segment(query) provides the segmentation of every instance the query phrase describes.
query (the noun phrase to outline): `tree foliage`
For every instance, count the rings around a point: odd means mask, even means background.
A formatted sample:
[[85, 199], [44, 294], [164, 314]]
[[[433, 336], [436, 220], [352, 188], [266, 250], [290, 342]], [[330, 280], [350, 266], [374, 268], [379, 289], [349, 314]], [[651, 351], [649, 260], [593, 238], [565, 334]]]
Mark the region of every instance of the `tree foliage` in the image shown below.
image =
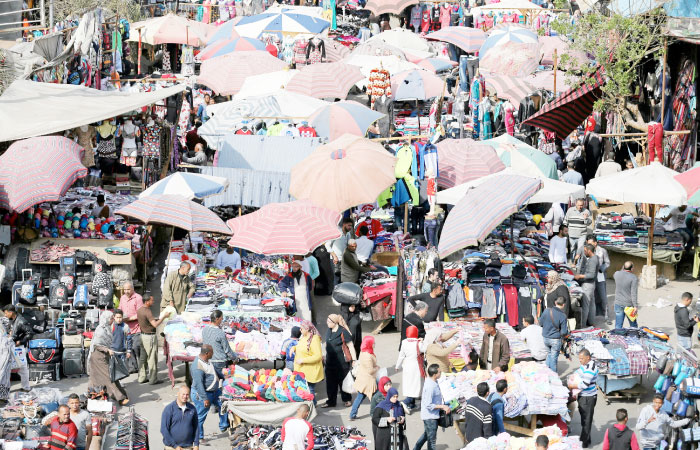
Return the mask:
[[60, 21], [70, 17], [80, 16], [87, 11], [97, 7], [101, 7], [116, 14], [121, 18], [125, 18], [130, 21], [136, 21], [141, 19], [141, 9], [139, 1], [125, 0], [54, 0], [54, 16], [56, 21]]

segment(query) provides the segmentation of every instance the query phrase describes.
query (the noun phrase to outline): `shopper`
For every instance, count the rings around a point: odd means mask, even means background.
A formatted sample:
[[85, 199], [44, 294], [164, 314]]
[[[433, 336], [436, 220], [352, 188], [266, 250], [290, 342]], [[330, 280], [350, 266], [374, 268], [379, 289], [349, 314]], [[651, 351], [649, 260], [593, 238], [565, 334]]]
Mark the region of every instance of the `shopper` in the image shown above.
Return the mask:
[[504, 411], [505, 401], [503, 396], [505, 396], [508, 390], [508, 384], [505, 379], [497, 380], [495, 387], [497, 392], [492, 392], [488, 397], [488, 401], [492, 407], [492, 411], [493, 435], [497, 435], [505, 431], [504, 422]]
[[423, 319], [425, 323], [444, 320], [444, 313], [445, 299], [443, 293], [443, 287], [441, 283], [437, 282], [431, 284], [429, 293], [423, 293], [412, 296], [407, 299], [407, 301], [415, 310], [415, 306], [418, 301], [422, 301], [428, 305], [428, 310]]
[[371, 265], [361, 264], [356, 253], [357, 245], [355, 239], [350, 239], [343, 254], [341, 268], [341, 282], [345, 282], [358, 283], [361, 274], [374, 270], [376, 268]]
[[199, 436], [200, 444], [204, 442], [204, 433], [203, 426], [211, 406], [214, 406], [219, 413], [219, 428], [222, 433], [227, 431], [229, 425], [227, 413], [222, 413], [220, 400], [221, 394], [221, 390], [219, 386], [219, 378], [216, 370], [211, 361], [214, 353], [211, 345], [205, 344], [201, 347], [200, 355], [194, 361], [191, 366], [192, 386], [192, 397], [198, 416]]
[[358, 305], [352, 305], [340, 304], [340, 315], [345, 321], [352, 336], [352, 342], [356, 351], [360, 348], [362, 340], [362, 318], [361, 318]]
[[604, 316], [606, 321], [610, 326], [613, 323], [608, 320], [607, 301], [606, 272], [610, 264], [609, 254], [606, 249], [599, 245], [598, 244], [596, 236], [590, 233], [586, 238], [586, 242], [594, 247], [594, 251], [599, 263], [597, 277], [595, 285], [595, 296], [596, 316]]
[[547, 450], [549, 446], [549, 438], [545, 435], [540, 435], [536, 438], [535, 445], [535, 450]]
[[421, 293], [426, 294], [431, 293], [433, 284], [439, 283], [439, 274], [438, 270], [434, 268], [430, 268], [427, 273], [427, 277], [422, 286]]
[[[386, 398], [378, 404], [371, 417], [374, 441], [376, 450], [384, 450], [403, 449], [404, 445], [405, 415], [404, 409], [399, 401], [399, 395], [397, 390], [392, 387], [387, 391]], [[396, 440], [394, 437], [394, 432], [393, 427], [397, 427]]]
[[281, 353], [281, 357], [284, 358], [285, 364], [285, 368], [294, 371], [294, 363], [296, 347], [301, 336], [301, 330], [299, 326], [295, 326], [291, 328], [290, 337], [284, 340], [282, 344]]
[[116, 308], [113, 312], [114, 321], [112, 327], [112, 332], [113, 336], [111, 349], [114, 351], [116, 357], [120, 358], [128, 367], [127, 363], [132, 357], [131, 347], [132, 345], [132, 341], [129, 335], [129, 327], [123, 321], [124, 316], [122, 310]]
[[542, 328], [542, 335], [545, 348], [547, 352], [546, 363], [551, 370], [557, 373], [558, 358], [564, 338], [569, 334], [568, 321], [564, 314], [565, 300], [561, 297], [555, 301], [555, 306], [545, 309], [538, 320]]
[[138, 373], [139, 369], [139, 363], [143, 349], [141, 341], [141, 330], [138, 323], [137, 314], [138, 309], [143, 305], [143, 300], [142, 296], [134, 291], [134, 287], [132, 281], [125, 281], [122, 286], [122, 295], [120, 298], [119, 308], [123, 311], [123, 320], [129, 327], [129, 335], [131, 339], [132, 351], [132, 358], [127, 359], [127, 363], [131, 373]]
[[311, 322], [313, 317], [312, 293], [312, 284], [310, 276], [301, 270], [301, 263], [297, 261], [293, 261], [291, 267], [291, 272], [281, 279], [278, 284], [278, 289], [283, 297], [292, 297], [299, 317], [306, 321]]
[[76, 450], [85, 450], [90, 448], [93, 433], [92, 428], [91, 416], [89, 412], [80, 408], [80, 399], [78, 395], [73, 393], [68, 396], [67, 405], [70, 411], [70, 418], [76, 427], [78, 434], [76, 440]]
[[450, 373], [451, 364], [449, 360], [449, 356], [461, 343], [457, 340], [447, 347], [445, 343], [457, 334], [459, 330], [455, 329], [443, 333], [441, 329], [435, 328], [427, 331], [424, 343], [425, 349], [425, 358], [428, 365], [434, 364], [438, 364], [443, 373]]
[[207, 156], [204, 150], [204, 145], [201, 143], [197, 143], [194, 148], [194, 152], [195, 152], [194, 156], [190, 157], [187, 156], [186, 152], [182, 152], [181, 159], [185, 164], [186, 163], [198, 166], [203, 166], [207, 165]]
[[574, 208], [569, 208], [566, 213], [563, 224], [568, 227], [569, 243], [569, 249], [572, 260], [579, 246], [584, 244], [583, 240], [589, 231], [589, 227], [592, 223], [592, 220], [590, 211], [584, 207], [585, 199], [577, 199]]
[[415, 326], [418, 330], [418, 338], [425, 338], [425, 333], [424, 320], [428, 312], [428, 304], [422, 301], [416, 301], [414, 307], [413, 305], [414, 310], [404, 316], [402, 327], [402, 340], [406, 338], [406, 331], [408, 327]]
[[465, 428], [463, 432], [465, 439], [468, 443], [473, 441], [478, 438], [485, 438], [487, 439], [493, 435], [493, 408], [488, 400], [489, 388], [487, 382], [482, 382], [477, 385], [476, 390], [477, 396], [472, 397], [466, 402], [465, 419]]
[[[12, 324], [8, 324], [7, 334], [13, 348], [12, 351], [14, 355], [14, 347], [23, 346], [28, 352], [28, 345], [33, 335], [33, 330], [25, 318], [17, 312], [13, 305], [7, 305], [4, 309], [5, 318]], [[31, 387], [29, 377], [29, 369], [25, 358], [24, 364], [17, 360], [22, 389], [23, 391], [27, 392], [31, 391]]]
[[341, 280], [341, 264], [345, 250], [346, 250], [349, 240], [353, 239], [353, 231], [354, 227], [352, 218], [347, 217], [342, 220], [341, 231], [341, 236], [333, 241], [328, 249], [334, 265], [335, 281], [337, 285]]
[[442, 374], [441, 370], [437, 364], [433, 364], [427, 367], [427, 377], [423, 387], [421, 405], [421, 419], [424, 425], [424, 433], [420, 436], [413, 449], [414, 450], [421, 450], [427, 442], [428, 450], [436, 450], [436, 445], [438, 422], [440, 415], [440, 409], [446, 413], [450, 412], [449, 406], [445, 405], [437, 381]]
[[188, 299], [194, 295], [195, 291], [195, 286], [189, 274], [190, 270], [190, 263], [183, 261], [180, 265], [179, 270], [168, 274], [163, 284], [161, 307], [162, 309], [169, 305], [175, 308], [178, 314], [181, 314], [184, 310]]
[[551, 227], [551, 231], [547, 234], [550, 236], [553, 234], [559, 234], [564, 218], [565, 214], [560, 203], [553, 203], [548, 211], [542, 219], [542, 222], [547, 226]]
[[510, 346], [507, 337], [502, 333], [496, 330], [494, 319], [486, 319], [483, 324], [484, 333], [479, 357], [480, 361], [480, 368], [488, 370], [493, 370], [496, 372], [507, 371], [510, 360]]
[[640, 411], [635, 428], [640, 434], [639, 445], [644, 449], [658, 449], [661, 442], [665, 437], [667, 428], [679, 428], [688, 424], [693, 419], [689, 418], [672, 420], [667, 413], [661, 411], [664, 401], [664, 396], [659, 393], [655, 394], [651, 405], [647, 405]]
[[379, 369], [374, 352], [374, 347], [375, 341], [373, 336], [367, 336], [363, 339], [357, 364], [357, 372], [354, 386], [357, 392], [357, 395], [351, 409], [350, 416], [350, 420], [356, 420], [359, 407], [365, 398], [371, 399], [372, 396], [377, 389], [376, 377], [375, 374]]
[[190, 389], [185, 385], [181, 385], [178, 390], [176, 400], [167, 405], [162, 413], [160, 429], [165, 450], [170, 450], [194, 448], [197, 449], [200, 443], [199, 424], [197, 412], [193, 404], [189, 402], [190, 398]]
[[308, 321], [303, 321], [300, 327], [301, 331], [301, 337], [296, 347], [294, 366], [294, 371], [303, 373], [308, 384], [312, 395], [314, 395], [314, 403], [316, 403], [315, 392], [315, 388], [316, 384], [324, 379], [324, 375], [322, 357], [322, 347], [321, 340], [316, 329], [312, 323]]
[[547, 283], [545, 289], [545, 303], [544, 307], [547, 308], [553, 307], [557, 298], [562, 297], [565, 301], [565, 307], [563, 311], [567, 318], [570, 318], [573, 314], [571, 307], [571, 302], [569, 289], [565, 282], [561, 279], [561, 275], [557, 272], [551, 269], [547, 274]]
[[425, 359], [423, 354], [426, 350], [426, 346], [422, 339], [418, 338], [418, 329], [414, 326], [409, 326], [406, 330], [406, 338], [402, 341], [397, 361], [395, 367], [396, 370], [402, 369], [402, 377], [401, 386], [405, 399], [403, 403], [408, 407], [409, 415], [412, 409], [416, 407], [415, 400], [420, 397], [422, 389], [422, 383], [426, 376], [425, 369]]
[[632, 261], [626, 261], [621, 270], [615, 272], [613, 276], [615, 283], [615, 297], [614, 301], [615, 323], [615, 328], [623, 328], [625, 317], [627, 317], [630, 327], [638, 328], [636, 319], [632, 321], [625, 311], [626, 308], [633, 308], [630, 312], [631, 316], [636, 318], [638, 311], [638, 277], [633, 273], [634, 267]]
[[550, 239], [549, 254], [549, 260], [551, 263], [566, 264], [569, 252], [568, 226], [564, 225], [560, 225], [557, 234]]
[[157, 373], [158, 341], [156, 333], [157, 327], [170, 315], [165, 315], [157, 319], [154, 317], [151, 309], [155, 300], [152, 295], [148, 295], [145, 300], [143, 305], [137, 310], [137, 318], [141, 332], [141, 337], [143, 349], [139, 363], [139, 373], [138, 382], [143, 384], [147, 382], [152, 385], [160, 384], [162, 381], [158, 380]]
[[49, 450], [76, 450], [77, 447], [76, 442], [78, 438], [78, 431], [76, 426], [70, 418], [70, 408], [64, 404], [59, 406], [57, 416], [52, 419], [49, 425], [51, 435], [48, 443], [49, 447]]
[[281, 430], [282, 450], [313, 450], [315, 441], [314, 437], [312, 424], [307, 421], [310, 411], [307, 404], [301, 404], [298, 408], [295, 416], [284, 419]]
[[527, 346], [533, 359], [538, 362], [545, 362], [548, 353], [544, 343], [543, 330], [541, 326], [535, 323], [535, 319], [532, 315], [528, 315], [522, 319], [522, 324], [523, 328], [520, 332], [521, 337]]
[[596, 365], [587, 349], [583, 349], [578, 354], [580, 366], [575, 372], [575, 376], [578, 382], [569, 384], [569, 388], [574, 389], [580, 389], [578, 396], [578, 408], [581, 419], [581, 429], [580, 438], [583, 448], [589, 448], [591, 445], [591, 430], [597, 398], [597, 384], [598, 370]]
[[393, 386], [391, 380], [388, 376], [384, 376], [379, 379], [377, 386], [379, 386], [377, 390], [374, 394], [371, 399], [370, 406], [370, 417], [372, 417], [377, 405], [382, 401], [386, 399], [387, 394], [388, 390]]
[[577, 280], [581, 286], [583, 293], [581, 309], [581, 321], [580, 328], [593, 325], [596, 311], [595, 302], [595, 292], [599, 268], [599, 260], [595, 253], [595, 248], [590, 244], [585, 244], [582, 257], [579, 264], [578, 274], [574, 275], [575, 280]]
[[639, 446], [635, 434], [631, 429], [627, 427], [628, 417], [627, 409], [622, 408], [617, 410], [616, 415], [617, 423], [606, 430], [603, 442], [603, 450], [639, 450]]
[[[342, 385], [344, 380], [351, 368], [353, 363], [356, 359], [355, 349], [349, 329], [343, 318], [337, 314], [332, 314], [327, 317], [326, 350], [326, 357], [325, 372], [327, 395], [327, 399], [325, 403], [321, 405], [322, 408], [335, 407], [337, 399], [338, 391], [340, 391], [341, 400], [347, 408], [351, 406], [352, 394], [342, 391]], [[350, 361], [346, 360], [349, 355]], [[345, 354], [347, 349], [348, 355]]]
[[236, 252], [234, 247], [228, 244], [225, 249], [220, 251], [217, 255], [214, 266], [219, 270], [223, 270], [227, 272], [233, 272], [241, 270], [241, 260], [240, 255]]
[[356, 248], [356, 253], [359, 263], [366, 263], [369, 261], [374, 249], [374, 241], [368, 237], [369, 231], [368, 226], [363, 225], [358, 228], [359, 236], [356, 240], [357, 250]]
[[584, 182], [581, 173], [575, 170], [575, 162], [570, 160], [567, 164], [567, 171], [562, 175], [561, 181], [568, 183], [577, 185], [584, 186]]
[[202, 340], [212, 346], [213, 350], [213, 354], [211, 362], [220, 380], [225, 379], [222, 370], [230, 363], [238, 360], [230, 345], [225, 332], [220, 328], [223, 321], [223, 314], [221, 310], [215, 309], [210, 315], [210, 323], [205, 326], [202, 331]]
[[681, 297], [681, 301], [674, 307], [674, 319], [676, 330], [678, 337], [678, 345], [687, 350], [692, 350], [692, 335], [695, 325], [698, 321], [697, 317], [693, 315], [690, 309], [690, 305], [692, 302], [692, 294], [688, 292], [684, 292]]
[[113, 313], [110, 311], [103, 311], [100, 316], [99, 324], [94, 333], [90, 349], [90, 354], [88, 358], [89, 363], [89, 386], [95, 388], [106, 387], [107, 393], [121, 405], [126, 405], [129, 401], [128, 396], [122, 387], [119, 381], [112, 381], [110, 374], [110, 358], [115, 357], [115, 352], [111, 349], [113, 341], [112, 325], [113, 323]]

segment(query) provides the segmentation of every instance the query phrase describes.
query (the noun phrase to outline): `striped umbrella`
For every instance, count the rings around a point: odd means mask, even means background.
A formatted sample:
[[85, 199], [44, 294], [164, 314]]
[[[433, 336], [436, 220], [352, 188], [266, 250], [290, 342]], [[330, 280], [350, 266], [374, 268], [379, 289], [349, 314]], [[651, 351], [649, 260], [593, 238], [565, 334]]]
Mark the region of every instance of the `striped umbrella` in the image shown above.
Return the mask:
[[425, 100], [441, 96], [446, 90], [444, 81], [433, 73], [425, 70], [409, 70], [397, 74], [391, 77], [391, 82], [392, 96], [395, 101], [406, 100]]
[[197, 79], [198, 83], [205, 85], [221, 95], [230, 95], [238, 92], [247, 77], [284, 69], [288, 64], [272, 56], [267, 51], [248, 51], [229, 54], [204, 61], [201, 66], [200, 74]]
[[437, 179], [439, 187], [448, 188], [503, 170], [505, 166], [493, 147], [470, 139], [446, 139], [436, 145], [438, 152], [438, 167], [439, 173]]
[[313, 153], [292, 168], [289, 192], [298, 199], [308, 199], [316, 204], [335, 211], [342, 211], [360, 204], [374, 202], [379, 194], [396, 181], [394, 172], [395, 158], [384, 149], [382, 145], [361, 137], [345, 134], [339, 138], [316, 148]]
[[487, 74], [485, 77], [485, 83], [488, 90], [493, 94], [495, 93], [498, 98], [510, 100], [514, 105], [518, 105], [523, 99], [536, 90], [536, 88], [525, 81], [521, 78], [507, 75]]
[[344, 134], [349, 134], [357, 136], [364, 137], [370, 125], [385, 115], [376, 111], [372, 110], [357, 102], [353, 101], [340, 101], [325, 106], [316, 111], [309, 119], [310, 125], [315, 128], [319, 136], [323, 137], [327, 137], [332, 140], [340, 137]]
[[383, 14], [401, 14], [406, 8], [415, 4], [419, 3], [419, 0], [369, 0], [364, 7], [376, 16]]
[[433, 73], [441, 72], [450, 70], [458, 64], [456, 62], [448, 60], [441, 58], [425, 58], [417, 63], [418, 66], [423, 69]]
[[349, 56], [351, 52], [349, 48], [341, 43], [333, 39], [326, 37], [320, 38], [324, 41], [326, 53], [326, 62], [337, 62]]
[[242, 37], [238, 37], [230, 40], [220, 40], [204, 48], [199, 54], [200, 59], [203, 61], [208, 59], [238, 51], [254, 51], [259, 50], [266, 51], [266, 46], [261, 40]]
[[479, 65], [480, 72], [488, 72], [520, 77], [532, 74], [539, 66], [539, 44], [524, 43], [506, 42], [484, 56], [480, 56]]
[[506, 166], [510, 167], [518, 173], [523, 175], [535, 177], [544, 177], [558, 180], [558, 172], [554, 160], [541, 151], [507, 134], [504, 134], [495, 138], [481, 141], [484, 144], [492, 146]]
[[57, 136], [46, 136], [25, 139], [14, 142], [0, 158], [0, 207], [19, 212], [23, 212], [29, 208], [39, 203], [57, 201], [76, 180], [87, 175], [87, 168], [82, 165], [81, 160], [84, 149], [72, 140]]
[[454, 26], [448, 26], [430, 34], [426, 35], [426, 39], [444, 42], [452, 44], [468, 53], [472, 53], [478, 51], [482, 46], [486, 39], [486, 33], [482, 30], [477, 28]]
[[493, 176], [490, 180], [469, 190], [450, 212], [444, 224], [438, 247], [441, 259], [468, 246], [476, 246], [488, 236], [494, 228], [500, 224], [507, 217], [519, 210], [521, 206], [541, 188], [542, 184], [541, 180], [520, 175], [505, 174]]
[[243, 216], [230, 219], [227, 223], [233, 233], [229, 245], [246, 249], [255, 253], [267, 255], [284, 254], [305, 255], [313, 250], [326, 241], [337, 238], [341, 234], [338, 225], [341, 217], [340, 213], [316, 206], [308, 201], [295, 201], [287, 203], [275, 203], [267, 204], [257, 211]]
[[692, 206], [698, 206], [700, 203], [700, 162], [696, 162], [694, 167], [674, 177], [680, 183], [686, 191], [688, 199], [688, 204]]
[[287, 84], [286, 90], [299, 93], [318, 98], [336, 98], [345, 99], [353, 85], [364, 78], [359, 67], [341, 62], [333, 63], [319, 63], [310, 65], [302, 68]]
[[546, 65], [554, 65], [554, 52], [557, 51], [557, 57], [559, 62], [561, 62], [564, 55], [565, 55], [581, 64], [585, 64], [589, 59], [585, 52], [573, 50], [570, 47], [571, 43], [560, 36], [540, 36], [539, 39], [540, 45], [541, 64]]
[[194, 173], [176, 172], [150, 186], [150, 187], [138, 195], [140, 199], [155, 194], [178, 195], [188, 199], [199, 198], [204, 198], [222, 193], [227, 189], [229, 183], [226, 178]]
[[179, 195], [171, 195], [155, 194], [140, 199], [116, 211], [115, 214], [134, 219], [145, 224], [159, 224], [168, 225], [189, 231], [196, 231], [209, 232], [230, 235], [231, 232], [223, 221], [213, 212], [204, 206]]
[[310, 15], [297, 13], [290, 10], [283, 10], [279, 12], [264, 13], [242, 18], [237, 24], [235, 28], [238, 33], [242, 36], [254, 38], [259, 38], [263, 33], [276, 34], [282, 37], [284, 33], [296, 33], [319, 34], [329, 27], [330, 23], [326, 20], [316, 17]]
[[368, 41], [361, 43], [352, 51], [352, 55], [388, 56], [393, 55], [403, 60], [406, 60], [405, 52], [400, 48], [390, 44], [382, 40], [368, 40]]
[[[554, 92], [554, 70], [545, 70], [543, 71], [537, 71], [533, 74], [522, 78], [523, 80], [537, 89], [543, 89]], [[556, 92], [557, 94], [565, 92], [571, 88], [570, 84], [570, 80], [565, 71], [557, 70], [556, 73]]]
[[217, 27], [215, 29], [210, 35], [207, 41], [207, 45], [211, 45], [216, 42], [223, 41], [228, 41], [240, 37], [240, 34], [236, 31], [235, 26], [239, 20], [234, 19], [225, 22]]
[[517, 25], [506, 25], [493, 29], [482, 45], [479, 50], [479, 57], [482, 59], [487, 56], [489, 51], [508, 42], [531, 44], [537, 44], [539, 49], [539, 44], [538, 35], [530, 29]]

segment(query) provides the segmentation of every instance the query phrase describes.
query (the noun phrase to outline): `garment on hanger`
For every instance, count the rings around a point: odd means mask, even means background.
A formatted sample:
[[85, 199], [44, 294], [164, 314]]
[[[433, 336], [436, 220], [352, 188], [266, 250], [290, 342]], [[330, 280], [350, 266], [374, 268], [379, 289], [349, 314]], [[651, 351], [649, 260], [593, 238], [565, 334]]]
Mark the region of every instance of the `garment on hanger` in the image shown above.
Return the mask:
[[167, 44], [164, 44], [160, 47], [162, 47], [162, 62], [161, 64], [163, 73], [170, 73], [172, 69], [171, 68], [171, 61], [169, 49]]
[[150, 124], [146, 123], [142, 128], [143, 152], [143, 156], [149, 158], [156, 158], [160, 156], [160, 142], [161, 140], [160, 135], [162, 127], [154, 121]]
[[504, 116], [504, 120], [506, 129], [506, 131], [509, 135], [514, 136], [515, 120], [514, 114], [515, 110], [514, 106], [509, 102], [511, 101], [506, 101], [503, 105]]
[[440, 24], [441, 28], [445, 28], [449, 26], [450, 26], [451, 17], [452, 11], [452, 7], [448, 5], [450, 4], [440, 5]]
[[383, 95], [375, 99], [374, 104], [374, 109], [378, 112], [384, 114], [384, 116], [377, 120], [377, 124], [381, 137], [389, 137], [390, 129], [391, 125], [391, 121], [393, 106], [393, 101], [388, 95]]
[[306, 51], [307, 64], [313, 64], [323, 62], [325, 62], [326, 58], [325, 43], [321, 38], [315, 37], [309, 41]]
[[140, 134], [139, 129], [131, 120], [127, 120], [121, 128], [122, 145], [122, 149], [120, 161], [121, 164], [131, 167], [136, 165], [137, 152], [136, 137]]
[[489, 139], [493, 137], [492, 131], [493, 127], [492, 119], [493, 109], [492, 103], [488, 97], [484, 97], [482, 101], [479, 104], [480, 137], [482, 140]]
[[73, 134], [77, 137], [78, 144], [84, 148], [84, 153], [81, 162], [85, 167], [89, 168], [95, 165], [94, 151], [93, 142], [95, 142], [96, 136], [96, 131], [94, 127], [88, 125], [78, 127], [73, 130]]
[[390, 72], [383, 68], [376, 68], [371, 70], [369, 78], [369, 83], [367, 86], [367, 93], [370, 97], [370, 105], [372, 109], [377, 98], [384, 96], [391, 97], [391, 83]]
[[440, 29], [440, 8], [439, 4], [434, 4], [434, 5], [431, 9], [431, 29], [432, 31], [436, 31]]
[[410, 17], [410, 26], [413, 28], [414, 32], [419, 33], [421, 30], [421, 24], [423, 13], [423, 7], [421, 4], [417, 4], [412, 7]]
[[[183, 45], [182, 48], [181, 60], [182, 69], [181, 71], [183, 76], [193, 76], [195, 73], [195, 60], [193, 51], [193, 47], [187, 45]], [[207, 10], [210, 8], [206, 8]]]
[[431, 27], [431, 8], [426, 6], [423, 10], [422, 13], [421, 24], [420, 31], [423, 33], [427, 33], [430, 31]]

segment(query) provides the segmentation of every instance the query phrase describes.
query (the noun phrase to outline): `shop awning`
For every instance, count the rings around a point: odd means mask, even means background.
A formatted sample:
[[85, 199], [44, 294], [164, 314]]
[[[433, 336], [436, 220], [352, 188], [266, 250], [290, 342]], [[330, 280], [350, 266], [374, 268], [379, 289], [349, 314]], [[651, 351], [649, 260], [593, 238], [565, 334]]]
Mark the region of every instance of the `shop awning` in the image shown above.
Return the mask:
[[153, 103], [185, 90], [185, 85], [181, 84], [147, 93], [127, 93], [115, 91], [102, 91], [77, 85], [45, 83], [23, 80], [17, 80], [10, 85], [0, 98], [0, 142], [38, 136], [59, 132], [114, 117]]
[[560, 139], [564, 139], [592, 113], [594, 103], [601, 94], [601, 87], [605, 80], [601, 70], [597, 70], [595, 74], [579, 86], [564, 93], [553, 101], [545, 105], [535, 114], [522, 123], [532, 125], [547, 131], [554, 132]]
[[669, 17], [667, 20], [667, 34], [693, 44], [700, 45], [700, 18], [688, 17]]

